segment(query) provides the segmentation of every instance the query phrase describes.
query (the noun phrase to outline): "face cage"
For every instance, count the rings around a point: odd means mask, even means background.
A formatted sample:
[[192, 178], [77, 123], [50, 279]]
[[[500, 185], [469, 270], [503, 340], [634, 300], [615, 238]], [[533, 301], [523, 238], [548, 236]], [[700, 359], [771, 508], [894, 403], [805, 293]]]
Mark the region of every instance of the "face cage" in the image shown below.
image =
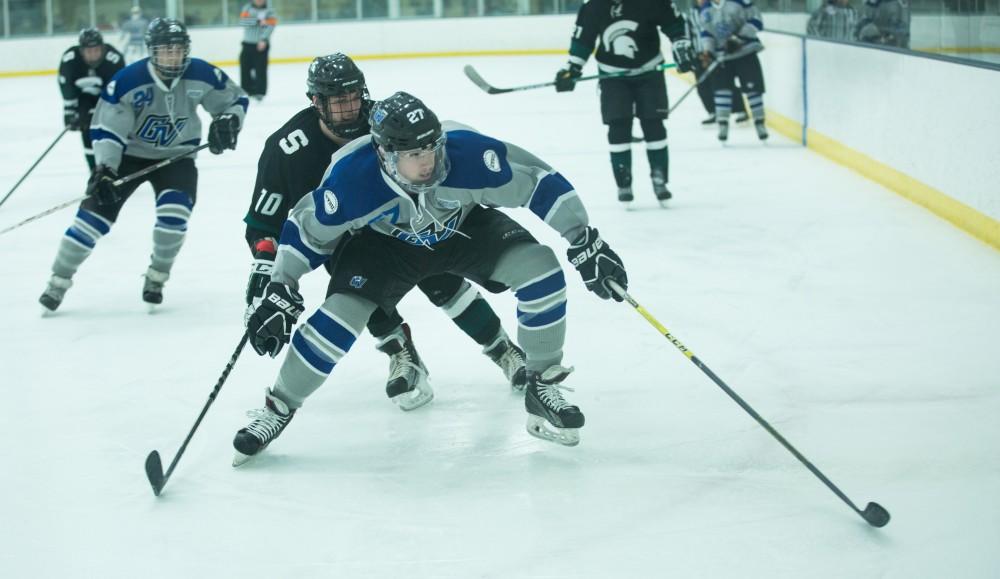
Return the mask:
[[397, 151], [391, 152], [383, 151], [385, 170], [396, 183], [407, 192], [418, 195], [432, 191], [446, 179], [450, 169], [450, 164], [445, 147], [446, 135], [442, 134], [433, 144], [424, 150], [433, 151], [435, 156], [434, 168], [429, 180], [422, 182], [413, 182], [403, 176], [398, 169], [398, 163], [401, 155], [410, 151]]
[[[182, 44], [166, 44], [154, 45], [149, 47], [150, 57], [150, 61], [157, 72], [166, 80], [171, 80], [180, 77], [184, 72], [190, 63], [190, 43]], [[163, 52], [177, 46], [183, 46], [184, 50], [183, 57], [178, 65], [170, 65], [162, 64], [159, 59], [163, 57]]]
[[368, 122], [363, 113], [366, 102], [370, 99], [366, 88], [362, 88], [359, 97], [359, 104], [356, 119], [336, 122], [331, 120], [331, 110], [329, 101], [330, 97], [340, 96], [339, 94], [327, 95], [316, 93], [312, 95], [317, 97], [318, 102], [315, 106], [322, 122], [333, 134], [346, 139], [353, 139], [365, 133], [368, 127]]

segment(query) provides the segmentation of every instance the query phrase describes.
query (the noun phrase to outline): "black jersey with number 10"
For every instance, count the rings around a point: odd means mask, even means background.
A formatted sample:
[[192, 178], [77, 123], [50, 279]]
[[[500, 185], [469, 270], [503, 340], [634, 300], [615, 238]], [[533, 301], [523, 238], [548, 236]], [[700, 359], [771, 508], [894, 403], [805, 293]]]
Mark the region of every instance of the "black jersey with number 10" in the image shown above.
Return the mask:
[[265, 237], [278, 238], [290, 210], [304, 196], [319, 186], [332, 155], [341, 147], [322, 132], [317, 111], [311, 106], [298, 113], [267, 139], [258, 163], [258, 171], [251, 204], [244, 220], [247, 225], [246, 237], [252, 248], [256, 241]]

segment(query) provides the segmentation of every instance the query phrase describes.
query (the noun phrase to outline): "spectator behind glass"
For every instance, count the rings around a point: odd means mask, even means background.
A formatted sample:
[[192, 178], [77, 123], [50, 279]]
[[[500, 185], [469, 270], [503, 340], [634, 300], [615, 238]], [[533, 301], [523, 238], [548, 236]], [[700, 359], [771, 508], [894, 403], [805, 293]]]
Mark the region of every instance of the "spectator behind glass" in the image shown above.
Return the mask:
[[825, 4], [819, 7], [811, 16], [808, 22], [807, 31], [808, 35], [831, 39], [848, 41], [856, 39], [854, 34], [858, 23], [858, 14], [854, 7], [850, 5], [850, 0], [827, 0]]
[[856, 39], [862, 42], [905, 48], [909, 48], [910, 30], [910, 8], [907, 0], [865, 0], [857, 28]]

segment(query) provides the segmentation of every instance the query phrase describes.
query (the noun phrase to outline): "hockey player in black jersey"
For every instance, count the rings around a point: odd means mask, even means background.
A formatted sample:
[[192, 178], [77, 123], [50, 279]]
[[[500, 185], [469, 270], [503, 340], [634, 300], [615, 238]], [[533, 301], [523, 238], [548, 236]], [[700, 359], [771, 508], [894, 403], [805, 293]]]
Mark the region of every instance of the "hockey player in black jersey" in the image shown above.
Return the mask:
[[81, 31], [78, 44], [66, 50], [62, 55], [58, 73], [58, 78], [64, 105], [64, 124], [68, 130], [81, 132], [86, 160], [91, 171], [95, 168], [95, 163], [89, 131], [92, 115], [97, 104], [102, 90], [110, 81], [115, 74], [124, 67], [124, 59], [121, 53], [111, 45], [105, 43], [101, 34], [96, 28], [88, 28]]
[[601, 112], [603, 121], [608, 127], [611, 162], [621, 202], [633, 201], [631, 159], [632, 118], [639, 119], [646, 147], [654, 193], [661, 203], [672, 197], [667, 185], [669, 178], [669, 155], [664, 121], [669, 107], [664, 76], [653, 68], [663, 62], [658, 28], [672, 40], [674, 58], [680, 72], [690, 71], [695, 55], [686, 31], [685, 22], [671, 0], [591, 0], [580, 7], [569, 51], [569, 62], [555, 76], [556, 91], [562, 92], [573, 90], [587, 60], [596, 47], [596, 61], [600, 73], [630, 73], [625, 77], [602, 79], [600, 83]]
[[[249, 312], [258, 304], [270, 277], [276, 250], [276, 241], [291, 208], [319, 185], [334, 153], [354, 138], [369, 134], [368, 116], [372, 106], [363, 73], [348, 56], [337, 53], [315, 59], [308, 68], [307, 95], [312, 102], [268, 138], [260, 158], [252, 202], [245, 218], [247, 239], [255, 259], [246, 295]], [[506, 334], [492, 308], [470, 284], [458, 275], [442, 274], [423, 280], [418, 286], [434, 304], [442, 308], [464, 332], [483, 347], [483, 352], [501, 368], [512, 387], [522, 391], [526, 383], [523, 352]], [[389, 313], [377, 308], [366, 325], [378, 342], [378, 349], [390, 356], [390, 372], [386, 387], [387, 394], [404, 410], [412, 410], [430, 401], [434, 394], [427, 380], [428, 373], [415, 348], [408, 328], [395, 309]]]

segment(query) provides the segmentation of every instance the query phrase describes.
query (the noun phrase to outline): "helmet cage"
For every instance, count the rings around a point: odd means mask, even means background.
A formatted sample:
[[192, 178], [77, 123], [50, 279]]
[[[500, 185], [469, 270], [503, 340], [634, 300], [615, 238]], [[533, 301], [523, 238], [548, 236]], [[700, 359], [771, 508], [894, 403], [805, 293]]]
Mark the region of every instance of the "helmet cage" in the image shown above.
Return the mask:
[[[307, 95], [310, 99], [317, 97], [314, 105], [322, 123], [334, 134], [345, 139], [353, 139], [366, 133], [368, 128], [368, 111], [371, 101], [363, 73], [356, 66], [346, 55], [337, 53], [332, 55], [317, 58], [311, 63], [307, 79]], [[358, 94], [357, 105], [350, 104], [351, 99], [331, 105], [329, 99], [352, 94]], [[343, 118], [345, 113], [356, 113], [352, 118]], [[334, 119], [334, 113], [340, 113], [341, 119]]]
[[[145, 40], [152, 66], [163, 79], [172, 80], [181, 76], [190, 63], [190, 38], [183, 24], [175, 20], [163, 18], [157, 18], [150, 23], [145, 36]], [[182, 50], [180, 59], [175, 56], [179, 46]]]

